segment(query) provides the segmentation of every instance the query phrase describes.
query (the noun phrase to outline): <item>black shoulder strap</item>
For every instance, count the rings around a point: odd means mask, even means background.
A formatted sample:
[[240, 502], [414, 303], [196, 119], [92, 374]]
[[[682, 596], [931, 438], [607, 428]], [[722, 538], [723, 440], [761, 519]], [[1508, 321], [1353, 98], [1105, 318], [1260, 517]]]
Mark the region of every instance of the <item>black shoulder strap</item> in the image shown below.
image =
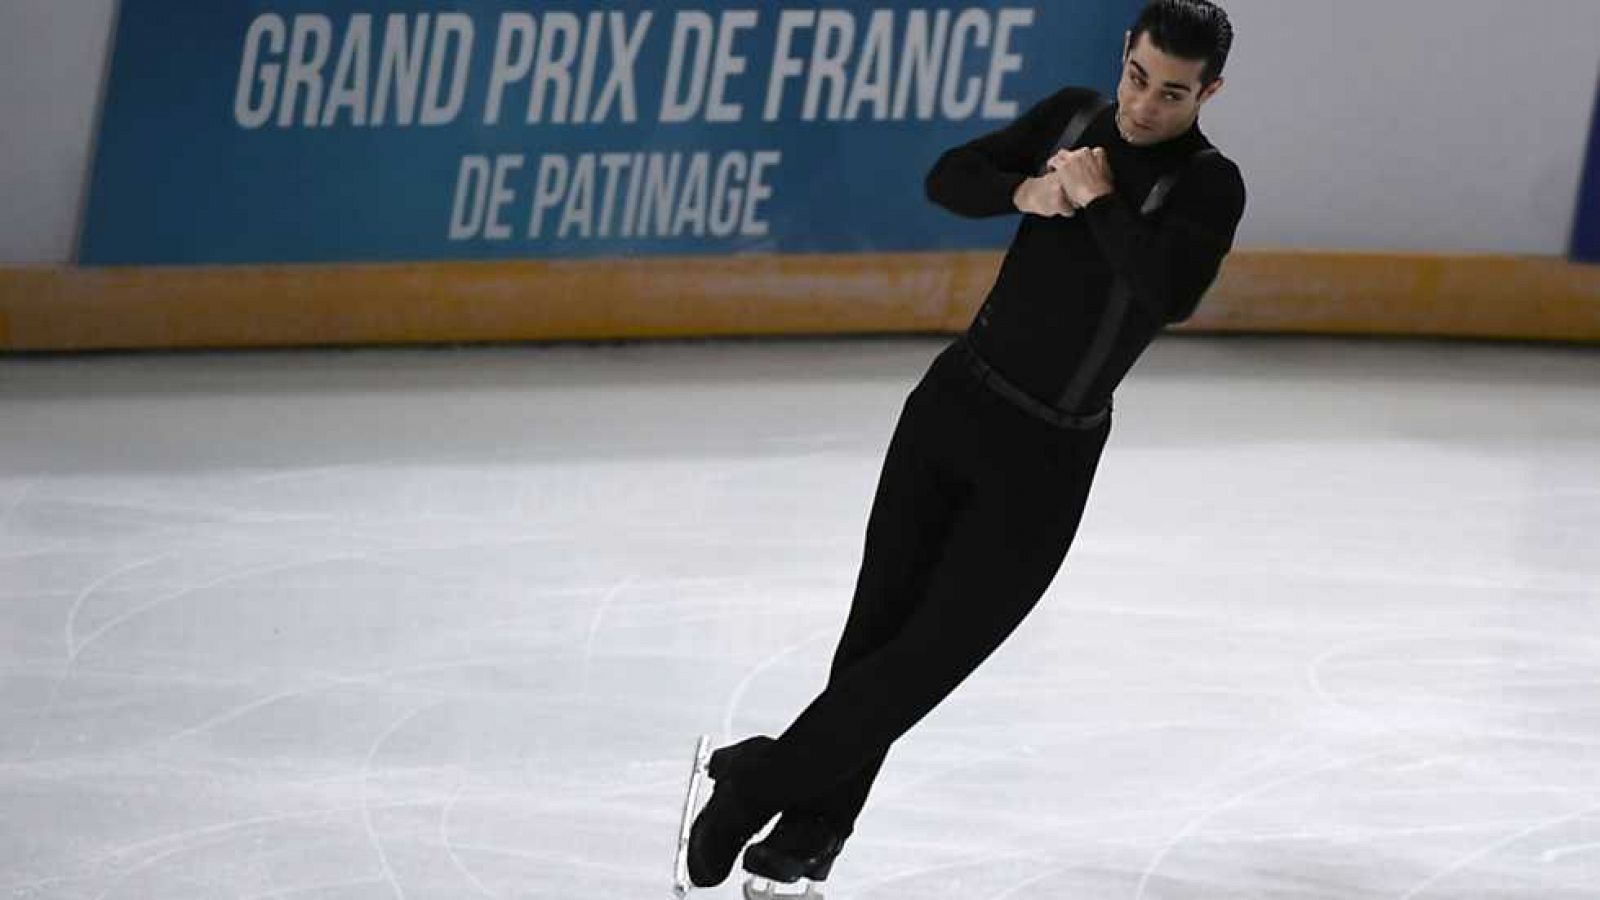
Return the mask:
[[[1071, 150], [1096, 117], [1105, 109], [1111, 105], [1111, 101], [1097, 93], [1092, 99], [1075, 113], [1047, 156], [1047, 160], [1060, 150]], [[1041, 167], [1040, 174], [1044, 174], [1049, 169], [1047, 165]]]
[[[1132, 288], [1125, 278], [1117, 277], [1113, 281], [1106, 311], [1102, 317], [1080, 364], [1056, 400], [1055, 407], [1062, 412], [1075, 412], [1087, 397], [1090, 389], [1101, 376], [1132, 304]], [[1183, 174], [1202, 158], [1220, 153], [1214, 148], [1206, 148], [1197, 152], [1175, 170], [1162, 177], [1152, 189], [1141, 209], [1141, 215], [1149, 215], [1162, 206], [1171, 190]]]
[[1141, 214], [1147, 216], [1158, 210], [1165, 202], [1170, 192], [1185, 172], [1203, 158], [1220, 154], [1215, 147], [1208, 147], [1196, 152], [1183, 165], [1163, 176], [1152, 188], [1140, 210]]

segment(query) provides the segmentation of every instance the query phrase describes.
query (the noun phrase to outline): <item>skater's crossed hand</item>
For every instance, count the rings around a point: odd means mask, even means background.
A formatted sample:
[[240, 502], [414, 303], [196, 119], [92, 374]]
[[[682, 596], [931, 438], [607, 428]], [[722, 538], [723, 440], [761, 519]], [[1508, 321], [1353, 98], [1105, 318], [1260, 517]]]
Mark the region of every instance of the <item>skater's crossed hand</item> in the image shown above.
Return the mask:
[[1048, 171], [1043, 175], [1025, 180], [1016, 190], [1013, 200], [1019, 211], [1044, 217], [1071, 217], [1095, 199], [1113, 190], [1109, 162], [1102, 148], [1084, 148], [1077, 150], [1060, 150], [1047, 163]]
[[1069, 202], [1079, 208], [1085, 207], [1101, 196], [1112, 193], [1114, 185], [1108, 156], [1102, 146], [1075, 150], [1060, 150], [1048, 161], [1049, 175], [1055, 177]]
[[1014, 204], [1020, 212], [1043, 217], [1061, 217], [1070, 218], [1076, 214], [1077, 208], [1069, 199], [1059, 179], [1053, 171], [1041, 176], [1027, 179], [1018, 186], [1013, 197]]

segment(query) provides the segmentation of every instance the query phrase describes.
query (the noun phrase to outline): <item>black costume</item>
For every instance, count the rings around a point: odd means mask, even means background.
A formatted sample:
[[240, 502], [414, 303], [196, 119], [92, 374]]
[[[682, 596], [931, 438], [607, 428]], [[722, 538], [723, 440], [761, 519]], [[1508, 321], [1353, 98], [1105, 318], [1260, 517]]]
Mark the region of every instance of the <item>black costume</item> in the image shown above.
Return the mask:
[[[821, 815], [845, 834], [851, 829], [890, 746], [961, 683], [1016, 628], [1053, 581], [1079, 525], [1099, 457], [1109, 433], [1112, 391], [1162, 326], [1188, 318], [1215, 278], [1243, 212], [1246, 191], [1236, 165], [1211, 148], [1198, 126], [1155, 146], [1133, 146], [1122, 140], [1109, 105], [1092, 118], [1075, 145], [1105, 147], [1116, 189], [1070, 217], [1023, 216], [990, 295], [966, 333], [942, 351], [906, 400], [885, 459], [868, 523], [860, 577], [826, 687], [752, 768], [740, 790], [771, 809]], [[929, 199], [967, 218], [1017, 214], [1012, 195], [1024, 179], [1039, 172], [1077, 112], [1100, 98], [1092, 91], [1070, 87], [1037, 104], [1011, 125], [944, 153], [926, 178]], [[1158, 179], [1181, 171], [1162, 207], [1146, 218], [1139, 210]]]

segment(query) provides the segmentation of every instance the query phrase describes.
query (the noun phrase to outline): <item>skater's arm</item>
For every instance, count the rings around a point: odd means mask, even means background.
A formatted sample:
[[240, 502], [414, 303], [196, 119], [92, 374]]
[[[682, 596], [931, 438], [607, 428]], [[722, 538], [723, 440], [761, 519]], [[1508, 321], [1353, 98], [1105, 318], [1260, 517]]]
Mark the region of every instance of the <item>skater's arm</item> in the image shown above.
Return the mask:
[[1214, 281], [1231, 246], [1246, 202], [1245, 186], [1235, 163], [1216, 155], [1199, 163], [1175, 185], [1158, 226], [1143, 219], [1124, 197], [1114, 192], [1102, 195], [1083, 207], [1091, 232], [1116, 273], [1132, 285], [1134, 303], [1150, 317], [1164, 323], [1177, 323], [1188, 319]]
[[926, 194], [931, 201], [958, 215], [971, 218], [990, 217], [1020, 212], [1014, 198], [1019, 186], [1037, 173], [1045, 158], [1077, 109], [1096, 96], [1093, 91], [1080, 88], [1066, 88], [1036, 104], [1016, 120], [1005, 127], [947, 151], [939, 157], [925, 179]]

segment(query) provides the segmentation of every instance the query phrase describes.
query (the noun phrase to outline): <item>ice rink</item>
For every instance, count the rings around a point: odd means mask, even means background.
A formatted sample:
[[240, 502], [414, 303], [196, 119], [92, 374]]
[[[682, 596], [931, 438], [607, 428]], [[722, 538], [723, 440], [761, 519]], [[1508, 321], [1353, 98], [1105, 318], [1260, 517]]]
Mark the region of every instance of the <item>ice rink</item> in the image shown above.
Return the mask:
[[[935, 337], [0, 358], [0, 898], [530, 898], [604, 900], [667, 898], [685, 777], [696, 738], [778, 734], [820, 688], [849, 602], [873, 487], [902, 400], [946, 339]], [[827, 888], [828, 900], [1219, 900], [1223, 898], [1557, 900], [1600, 897], [1600, 356], [1594, 348], [1359, 340], [1174, 336], [1158, 341], [1119, 392], [1115, 423], [1079, 539], [1047, 597], [1007, 645], [896, 746]], [[694, 896], [736, 898], [739, 878]]]

